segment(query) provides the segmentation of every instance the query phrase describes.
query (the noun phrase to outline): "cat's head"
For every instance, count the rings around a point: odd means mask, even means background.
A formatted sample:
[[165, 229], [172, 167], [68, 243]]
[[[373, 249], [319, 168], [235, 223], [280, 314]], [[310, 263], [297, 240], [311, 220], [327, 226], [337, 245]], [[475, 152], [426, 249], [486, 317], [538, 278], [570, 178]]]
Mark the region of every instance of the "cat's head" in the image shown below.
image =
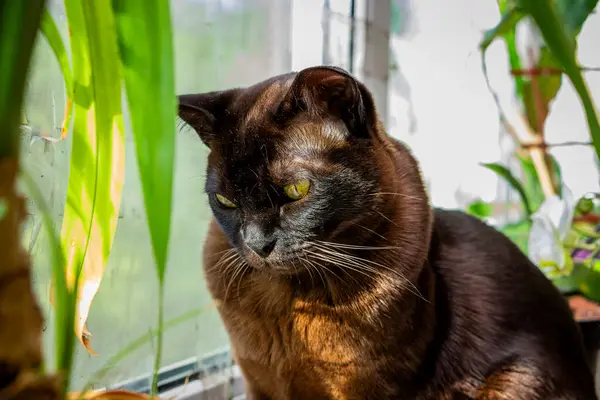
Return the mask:
[[381, 170], [375, 144], [380, 133], [372, 97], [364, 86], [343, 70], [331, 67], [312, 67], [299, 72], [278, 76], [250, 87], [214, 92], [179, 96], [179, 116], [194, 129], [210, 150], [207, 169], [206, 190], [213, 213], [223, 232], [251, 265], [257, 268], [269, 267], [283, 271], [308, 252], [312, 244], [328, 241], [352, 242], [358, 234], [351, 229], [357, 225], [366, 227], [358, 233], [364, 243], [372, 235], [370, 227], [381, 203]]

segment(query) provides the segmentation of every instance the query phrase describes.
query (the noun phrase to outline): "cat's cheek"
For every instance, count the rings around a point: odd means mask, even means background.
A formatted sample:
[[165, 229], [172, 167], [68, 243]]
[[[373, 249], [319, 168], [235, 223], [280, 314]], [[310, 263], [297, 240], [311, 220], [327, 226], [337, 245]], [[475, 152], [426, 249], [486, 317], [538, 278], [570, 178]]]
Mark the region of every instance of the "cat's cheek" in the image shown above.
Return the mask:
[[241, 223], [238, 215], [234, 215], [238, 211], [229, 211], [223, 212], [218, 209], [215, 213], [213, 209], [213, 215], [219, 227], [223, 233], [227, 238], [229, 242], [233, 247], [240, 248], [242, 244], [241, 234], [240, 231], [241, 227]]

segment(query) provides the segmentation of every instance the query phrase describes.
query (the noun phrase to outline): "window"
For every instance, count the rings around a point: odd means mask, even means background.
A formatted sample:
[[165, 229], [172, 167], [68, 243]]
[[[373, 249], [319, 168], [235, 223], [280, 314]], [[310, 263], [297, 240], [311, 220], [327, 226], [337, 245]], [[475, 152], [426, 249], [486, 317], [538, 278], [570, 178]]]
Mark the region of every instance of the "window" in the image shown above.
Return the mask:
[[[199, 92], [249, 84], [289, 70], [291, 61], [289, 51], [291, 8], [290, 0], [171, 0], [176, 64], [176, 87], [178, 93]], [[132, 140], [128, 132], [124, 192], [117, 231], [104, 278], [89, 315], [88, 326], [93, 335], [92, 346], [99, 355], [91, 356], [78, 344], [72, 386], [73, 390], [81, 389], [95, 371], [104, 366], [107, 360], [132, 340], [149, 332], [155, 326], [157, 285]], [[207, 150], [192, 130], [184, 129], [178, 135], [173, 221], [166, 287], [165, 314], [167, 320], [212, 302], [203, 281], [201, 251], [210, 215], [204, 192], [205, 161]], [[68, 176], [70, 139], [53, 143], [41, 140], [39, 135], [59, 137], [65, 101], [62, 77], [54, 56], [45, 40], [40, 37], [33, 61], [26, 108], [31, 129], [24, 131], [23, 143], [24, 161], [50, 204], [57, 231], [60, 227]], [[174, 373], [185, 372], [186, 361], [195, 356], [206, 359], [209, 364], [228, 362], [228, 339], [215, 308], [164, 333], [163, 366], [178, 365]], [[53, 348], [51, 309], [49, 299], [50, 269], [48, 263], [48, 243], [40, 227], [41, 217], [33, 212], [25, 226], [24, 245], [32, 251], [35, 271], [36, 288], [47, 319], [47, 327], [44, 338], [48, 364], [52, 364]], [[103, 387], [127, 382], [142, 391], [149, 383], [147, 379], [131, 381], [152, 371], [154, 356], [152, 344], [148, 343], [117, 364], [96, 386]], [[62, 0], [52, 0], [50, 4], [52, 12], [65, 38], [67, 29]]]

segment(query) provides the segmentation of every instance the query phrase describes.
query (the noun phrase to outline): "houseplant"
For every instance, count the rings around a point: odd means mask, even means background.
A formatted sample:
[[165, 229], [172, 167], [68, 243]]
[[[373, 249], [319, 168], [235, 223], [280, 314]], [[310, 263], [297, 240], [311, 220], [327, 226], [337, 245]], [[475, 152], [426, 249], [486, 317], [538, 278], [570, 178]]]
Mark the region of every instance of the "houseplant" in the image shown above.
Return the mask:
[[[522, 179], [514, 174], [510, 167], [494, 163], [482, 164], [503, 178], [519, 195], [523, 217], [521, 221], [500, 228], [526, 252], [562, 290], [573, 290], [577, 284], [574, 278], [573, 255], [577, 254], [576, 261], [582, 260], [582, 252], [577, 251], [580, 244], [587, 252], [595, 243], [583, 243], [584, 239], [588, 241], [596, 239], [595, 227], [591, 221], [596, 219], [597, 209], [594, 205], [595, 194], [591, 194], [583, 199], [573, 199], [568, 189], [562, 181], [559, 164], [550, 153], [544, 134], [545, 123], [553, 101], [561, 85], [563, 73], [570, 78], [579, 94], [585, 109], [590, 131], [591, 143], [600, 156], [600, 128], [595, 106], [590, 96], [575, 57], [576, 39], [584, 22], [597, 5], [597, 0], [571, 1], [567, 0], [544, 2], [544, 6], [529, 8], [529, 1], [497, 0], [503, 18], [497, 26], [486, 33], [481, 44], [484, 72], [486, 71], [485, 52], [494, 39], [501, 38], [506, 45], [514, 86], [514, 102], [500, 99], [490, 86], [497, 103], [501, 124], [516, 144], [515, 159], [519, 161], [519, 168]], [[544, 226], [562, 242], [562, 250], [548, 249], [552, 254], [543, 254]], [[471, 212], [485, 218], [491, 209], [478, 201], [468, 207]], [[582, 288], [592, 298], [600, 301], [600, 295], [595, 288]], [[517, 25], [520, 29], [521, 37], [517, 39]], [[549, 37], [546, 31], [551, 28], [552, 33]]]
[[[600, 346], [600, 264], [600, 194], [590, 192], [580, 199], [575, 199], [561, 178], [560, 165], [550, 153], [544, 134], [545, 123], [553, 101], [561, 87], [563, 75], [569, 78], [580, 98], [588, 124], [592, 146], [600, 160], [600, 129], [596, 107], [590, 95], [576, 56], [577, 37], [585, 21], [597, 6], [598, 0], [556, 0], [539, 2], [530, 0], [497, 0], [502, 17], [497, 26], [486, 32], [481, 43], [482, 65], [487, 80], [485, 51], [495, 39], [501, 39], [506, 46], [514, 87], [514, 99], [501, 99], [487, 81], [498, 107], [501, 125], [517, 144], [513, 160], [518, 161], [517, 168], [496, 163], [482, 164], [507, 182], [518, 194], [521, 205], [522, 220], [498, 227], [527, 254], [567, 297], [581, 328], [592, 359]], [[492, 206], [478, 200], [466, 207], [468, 211], [482, 218], [490, 217]]]
[[[124, 135], [121, 93], [123, 85], [126, 91], [159, 285], [158, 308], [158, 341], [152, 393], [157, 389], [157, 372], [161, 357], [161, 336], [163, 325], [163, 289], [170, 225], [175, 133], [176, 102], [174, 90], [172, 43], [169, 0], [149, 2], [138, 0], [92, 1], [64, 0], [69, 32], [69, 45], [65, 44], [43, 0], [24, 2], [0, 0], [0, 181], [0, 238], [2, 242], [0, 269], [0, 300], [3, 304], [0, 320], [0, 397], [10, 399], [65, 399], [72, 367], [74, 343], [73, 327], [78, 338], [91, 351], [85, 323], [91, 300], [100, 283], [116, 226], [122, 185]], [[23, 95], [34, 41], [40, 29], [50, 44], [61, 66], [68, 98], [62, 138], [72, 130], [73, 144], [67, 198], [60, 241], [47, 223], [53, 244], [53, 299], [56, 323], [56, 376], [42, 375], [37, 370], [42, 364], [41, 341], [42, 317], [30, 285], [30, 262], [20, 243], [19, 227], [25, 217], [23, 196], [17, 191], [19, 164], [20, 124], [23, 114]], [[125, 398], [122, 392], [106, 392], [86, 395], [90, 398]], [[43, 209], [41, 196], [34, 196], [39, 206]], [[143, 112], [151, 107], [151, 115]]]

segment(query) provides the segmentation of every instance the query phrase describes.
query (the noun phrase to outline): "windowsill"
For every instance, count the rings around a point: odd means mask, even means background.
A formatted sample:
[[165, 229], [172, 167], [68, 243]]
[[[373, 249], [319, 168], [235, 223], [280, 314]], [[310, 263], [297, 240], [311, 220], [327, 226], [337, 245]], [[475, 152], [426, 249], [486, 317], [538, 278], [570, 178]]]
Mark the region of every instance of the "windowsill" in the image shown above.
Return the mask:
[[[163, 398], [175, 398], [179, 400], [202, 400], [206, 399], [217, 400], [241, 400], [245, 399], [243, 378], [240, 369], [234, 363], [228, 350], [222, 350], [205, 356], [200, 359], [193, 357], [163, 368], [159, 372], [159, 395]], [[147, 374], [109, 387], [113, 389], [121, 389], [148, 394], [150, 390], [151, 375]]]

